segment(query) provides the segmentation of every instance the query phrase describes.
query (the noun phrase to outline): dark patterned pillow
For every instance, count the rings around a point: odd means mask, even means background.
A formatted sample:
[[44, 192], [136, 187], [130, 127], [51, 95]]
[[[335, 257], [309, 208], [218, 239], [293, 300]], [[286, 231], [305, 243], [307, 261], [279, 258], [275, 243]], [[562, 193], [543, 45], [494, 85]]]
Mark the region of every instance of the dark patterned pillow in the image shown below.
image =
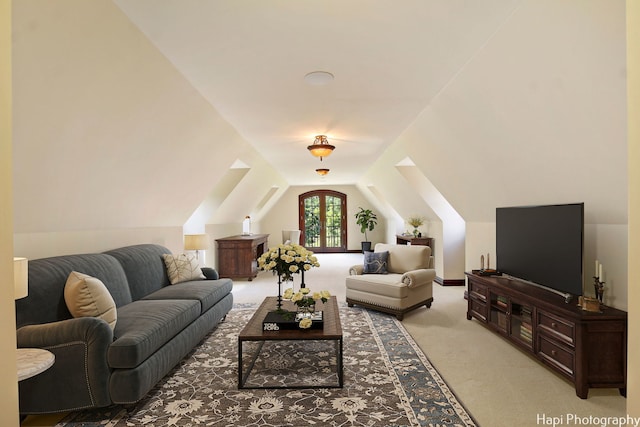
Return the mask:
[[387, 267], [389, 252], [385, 251], [386, 252], [364, 252], [364, 265], [363, 274], [387, 274]]

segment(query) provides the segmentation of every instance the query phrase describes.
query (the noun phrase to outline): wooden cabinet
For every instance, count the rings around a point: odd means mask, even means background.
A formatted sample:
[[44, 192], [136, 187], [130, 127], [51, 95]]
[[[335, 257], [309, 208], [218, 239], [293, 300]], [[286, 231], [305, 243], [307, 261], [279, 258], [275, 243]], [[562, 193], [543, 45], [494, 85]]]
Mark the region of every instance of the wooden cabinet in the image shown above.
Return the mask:
[[468, 302], [467, 319], [475, 318], [488, 328], [501, 335], [522, 350], [533, 355], [542, 363], [563, 376], [575, 385], [576, 393], [580, 398], [587, 398], [589, 388], [619, 388], [621, 394], [626, 396], [627, 312], [604, 306], [601, 312], [587, 312], [578, 307], [576, 301], [565, 303], [564, 297], [510, 278], [499, 276], [481, 276], [466, 272], [468, 283]]
[[428, 246], [432, 248], [432, 254], [433, 252], [433, 238], [429, 237], [416, 237], [409, 235], [396, 235], [396, 244], [404, 244], [419, 245]]
[[268, 248], [268, 234], [255, 234], [253, 235], [240, 235], [227, 237], [216, 240], [217, 246], [217, 264], [220, 277], [231, 278], [246, 278], [250, 281], [258, 274], [257, 260]]

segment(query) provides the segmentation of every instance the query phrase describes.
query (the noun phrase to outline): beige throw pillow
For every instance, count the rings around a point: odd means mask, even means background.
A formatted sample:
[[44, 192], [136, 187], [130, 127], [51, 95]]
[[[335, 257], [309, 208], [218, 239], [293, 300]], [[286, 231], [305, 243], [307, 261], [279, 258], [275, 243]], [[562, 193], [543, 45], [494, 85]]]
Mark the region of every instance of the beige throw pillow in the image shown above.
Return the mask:
[[115, 328], [117, 317], [116, 305], [112, 297], [102, 281], [94, 277], [78, 272], [72, 271], [68, 277], [64, 290], [64, 296], [66, 304], [71, 314], [75, 317], [97, 317], [106, 321], [112, 329]]
[[191, 280], [203, 279], [207, 278], [203, 274], [201, 270], [197, 259], [192, 255], [181, 254], [177, 255], [168, 254], [164, 254], [163, 257], [166, 267], [168, 276], [171, 284], [175, 284]]

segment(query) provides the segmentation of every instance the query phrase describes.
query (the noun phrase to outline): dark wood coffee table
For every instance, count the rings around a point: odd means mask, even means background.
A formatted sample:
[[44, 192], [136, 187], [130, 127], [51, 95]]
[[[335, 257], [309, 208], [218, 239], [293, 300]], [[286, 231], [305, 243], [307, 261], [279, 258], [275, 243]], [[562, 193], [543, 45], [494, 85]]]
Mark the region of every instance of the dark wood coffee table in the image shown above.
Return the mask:
[[[268, 312], [277, 309], [277, 297], [267, 297], [238, 336], [238, 388], [342, 388], [344, 380], [343, 365], [343, 337], [336, 297], [331, 296], [326, 303], [318, 303], [315, 310], [323, 310], [323, 329], [302, 329], [271, 331], [263, 331], [262, 323]], [[263, 386], [257, 387], [245, 385], [263, 345], [267, 341], [298, 341], [300, 340], [316, 340], [335, 341], [336, 353], [336, 362], [338, 382], [336, 385], [308, 386]], [[244, 342], [260, 342], [259, 347], [248, 364], [245, 372], [243, 357], [243, 346]], [[289, 301], [283, 301], [282, 309], [295, 311], [295, 305]]]

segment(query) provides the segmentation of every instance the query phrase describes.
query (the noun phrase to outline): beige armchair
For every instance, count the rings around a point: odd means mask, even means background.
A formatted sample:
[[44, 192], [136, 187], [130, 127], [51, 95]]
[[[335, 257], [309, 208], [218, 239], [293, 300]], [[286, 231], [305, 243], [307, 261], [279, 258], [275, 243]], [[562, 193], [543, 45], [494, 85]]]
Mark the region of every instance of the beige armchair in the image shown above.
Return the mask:
[[[350, 268], [349, 275], [346, 279], [346, 300], [349, 307], [358, 305], [379, 311], [394, 314], [398, 320], [402, 320], [405, 313], [425, 305], [428, 309], [433, 302], [432, 285], [436, 275], [431, 250], [429, 246], [384, 244], [377, 243], [374, 250], [375, 258], [379, 258], [384, 252], [388, 252], [386, 267], [387, 274], [367, 274], [365, 265], [357, 265]], [[380, 267], [381, 260], [377, 259], [373, 269]]]

